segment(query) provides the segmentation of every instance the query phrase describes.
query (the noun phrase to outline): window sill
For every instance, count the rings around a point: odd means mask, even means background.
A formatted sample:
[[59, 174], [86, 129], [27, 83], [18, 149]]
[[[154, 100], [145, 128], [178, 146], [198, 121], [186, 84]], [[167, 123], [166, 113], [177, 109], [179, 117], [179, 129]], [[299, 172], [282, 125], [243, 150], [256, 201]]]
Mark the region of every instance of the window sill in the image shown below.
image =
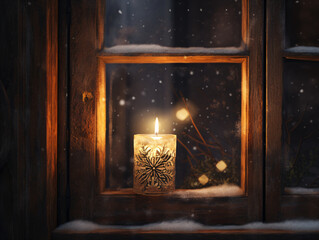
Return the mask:
[[139, 196], [150, 197], [155, 196], [159, 198], [165, 198], [188, 199], [198, 199], [202, 198], [225, 197], [223, 198], [232, 197], [241, 197], [245, 196], [244, 191], [238, 186], [230, 184], [226, 184], [222, 185], [214, 186], [200, 189], [177, 189], [172, 192], [167, 194], [151, 195], [140, 195], [135, 193], [132, 188], [128, 188], [122, 189], [115, 191], [105, 191], [100, 194], [103, 196], [124, 196], [128, 197], [133, 196]]
[[170, 238], [191, 239], [223, 239], [221, 240], [232, 239], [256, 239], [260, 240], [267, 239], [277, 240], [292, 239], [319, 239], [319, 220], [295, 220], [276, 223], [266, 223], [256, 222], [243, 225], [219, 225], [211, 226], [205, 225], [189, 220], [179, 220], [155, 223], [151, 224], [131, 226], [117, 225], [102, 225], [87, 221], [81, 220], [76, 220], [60, 226], [53, 232], [53, 240], [74, 239], [166, 239]]
[[237, 240], [251, 239], [266, 240], [282, 240], [286, 239], [293, 240], [312, 240], [319, 239], [319, 230], [315, 231], [295, 231], [263, 229], [264, 230], [253, 230], [249, 229], [237, 230], [203, 230], [191, 232], [169, 231], [158, 231], [150, 230], [152, 231], [113, 229], [109, 229], [105, 230], [98, 230], [83, 232], [61, 231], [58, 230], [53, 232], [53, 240], [79, 240], [81, 239], [86, 240], [92, 239], [96, 240], [103, 239], [167, 239], [171, 238], [184, 239], [210, 239], [233, 240], [235, 236]]

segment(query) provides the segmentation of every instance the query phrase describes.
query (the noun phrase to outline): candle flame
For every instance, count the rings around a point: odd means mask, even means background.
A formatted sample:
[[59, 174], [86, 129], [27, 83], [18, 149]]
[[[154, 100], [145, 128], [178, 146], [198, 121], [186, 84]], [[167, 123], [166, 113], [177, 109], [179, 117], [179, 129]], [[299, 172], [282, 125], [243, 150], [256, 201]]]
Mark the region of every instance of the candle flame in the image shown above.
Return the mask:
[[155, 125], [155, 135], [158, 135], [159, 131], [159, 124], [158, 119], [156, 116]]

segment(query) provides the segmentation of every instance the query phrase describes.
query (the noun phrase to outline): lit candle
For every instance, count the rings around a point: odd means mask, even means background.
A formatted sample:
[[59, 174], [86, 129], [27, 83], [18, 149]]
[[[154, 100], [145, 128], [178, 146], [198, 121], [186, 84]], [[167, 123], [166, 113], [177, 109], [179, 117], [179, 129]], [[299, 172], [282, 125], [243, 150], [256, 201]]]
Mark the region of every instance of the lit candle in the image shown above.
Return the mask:
[[157, 194], [166, 193], [175, 190], [175, 168], [176, 146], [176, 135], [170, 134], [159, 134], [159, 127], [158, 118], [155, 119], [155, 134], [138, 134], [134, 135], [134, 180], [133, 189], [136, 193], [145, 194]]

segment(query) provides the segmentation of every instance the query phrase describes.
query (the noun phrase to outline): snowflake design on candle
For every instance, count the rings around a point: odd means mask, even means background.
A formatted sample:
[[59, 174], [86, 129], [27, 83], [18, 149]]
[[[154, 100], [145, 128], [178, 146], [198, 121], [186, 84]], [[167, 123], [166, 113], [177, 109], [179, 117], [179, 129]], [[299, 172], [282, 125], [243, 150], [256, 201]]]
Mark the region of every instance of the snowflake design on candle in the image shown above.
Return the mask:
[[165, 147], [158, 147], [154, 150], [146, 146], [140, 147], [139, 153], [136, 157], [136, 174], [135, 178], [143, 187], [143, 191], [147, 190], [149, 192], [158, 192], [165, 187], [173, 180], [174, 176], [174, 170], [171, 169], [171, 167], [174, 167], [174, 154], [170, 150]]

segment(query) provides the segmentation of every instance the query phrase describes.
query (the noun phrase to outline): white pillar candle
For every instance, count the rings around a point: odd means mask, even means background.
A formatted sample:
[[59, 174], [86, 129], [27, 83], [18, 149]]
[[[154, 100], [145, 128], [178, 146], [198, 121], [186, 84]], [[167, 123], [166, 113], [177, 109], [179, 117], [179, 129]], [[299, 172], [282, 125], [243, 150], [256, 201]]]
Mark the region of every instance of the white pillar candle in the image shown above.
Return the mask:
[[169, 192], [175, 190], [175, 168], [176, 146], [176, 135], [170, 134], [158, 134], [159, 126], [157, 117], [155, 123], [155, 134], [138, 134], [134, 135], [134, 164], [133, 177], [134, 181], [133, 188], [134, 192], [141, 194], [160, 194]]

